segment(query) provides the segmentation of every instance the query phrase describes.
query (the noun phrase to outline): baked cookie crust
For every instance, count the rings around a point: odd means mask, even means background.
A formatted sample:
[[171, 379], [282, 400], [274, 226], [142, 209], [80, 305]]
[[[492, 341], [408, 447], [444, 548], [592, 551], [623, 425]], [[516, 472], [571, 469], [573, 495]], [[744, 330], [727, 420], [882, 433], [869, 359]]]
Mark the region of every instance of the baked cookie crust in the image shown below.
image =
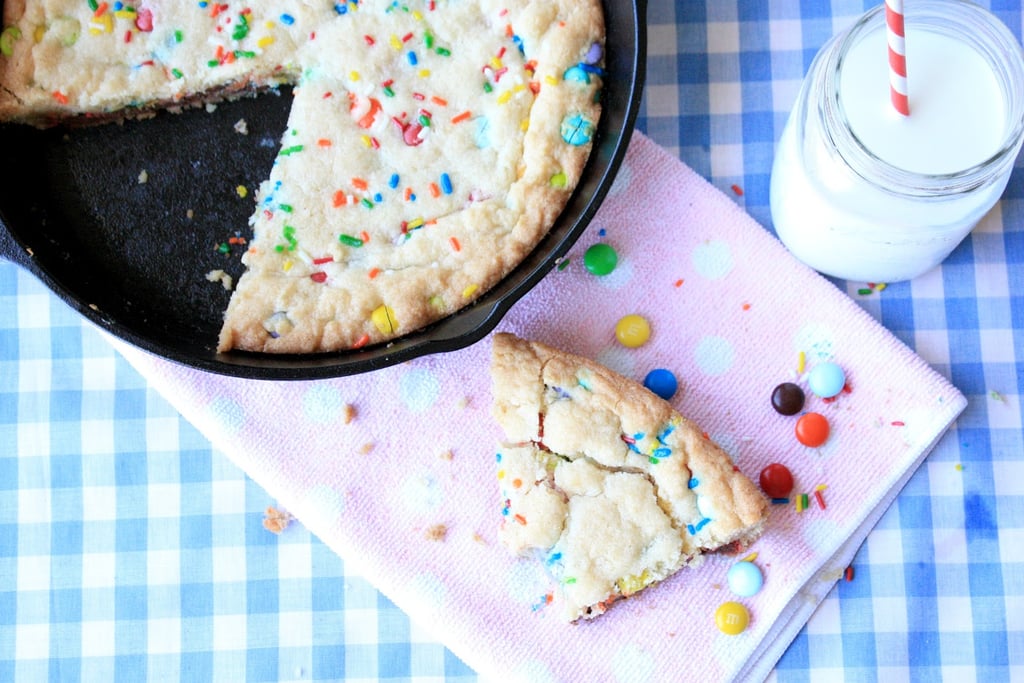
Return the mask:
[[0, 120], [44, 127], [141, 115], [289, 83], [294, 85], [294, 101], [275, 165], [257, 194], [245, 271], [231, 297], [217, 349], [280, 353], [335, 352], [385, 342], [420, 329], [472, 303], [514, 269], [547, 233], [579, 182], [599, 121], [605, 27], [598, 0], [540, 2], [531, 0], [303, 2], [181, 2], [146, 0], [134, 6], [82, 0], [7, 1], [0, 41]]

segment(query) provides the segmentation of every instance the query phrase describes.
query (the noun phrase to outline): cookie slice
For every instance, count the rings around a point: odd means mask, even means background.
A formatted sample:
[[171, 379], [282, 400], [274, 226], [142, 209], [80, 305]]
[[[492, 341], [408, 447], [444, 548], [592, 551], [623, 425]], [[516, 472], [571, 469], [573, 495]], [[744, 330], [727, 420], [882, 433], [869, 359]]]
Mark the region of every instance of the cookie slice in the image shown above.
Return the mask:
[[768, 514], [768, 501], [722, 449], [704, 435], [698, 427], [645, 387], [590, 360], [505, 333], [495, 334], [492, 354], [493, 414], [507, 436], [498, 456], [503, 518], [499, 535], [503, 543], [517, 555], [533, 555], [543, 562], [553, 580], [552, 602], [568, 622], [602, 615], [611, 603], [668, 577], [684, 566], [696, 566], [707, 551], [749, 544], [761, 534]]

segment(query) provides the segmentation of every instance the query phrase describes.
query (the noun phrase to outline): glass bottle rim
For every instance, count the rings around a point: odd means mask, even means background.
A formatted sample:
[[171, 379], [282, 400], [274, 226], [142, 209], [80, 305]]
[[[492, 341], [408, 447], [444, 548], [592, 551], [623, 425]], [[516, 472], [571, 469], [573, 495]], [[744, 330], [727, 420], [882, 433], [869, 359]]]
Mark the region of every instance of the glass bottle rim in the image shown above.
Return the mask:
[[[885, 26], [885, 3], [866, 12], [839, 40], [825, 64], [820, 109], [824, 125], [838, 152], [854, 172], [866, 181], [895, 194], [941, 197], [966, 193], [985, 186], [1003, 175], [1014, 163], [1024, 138], [1024, 50], [1010, 31], [996, 16], [981, 6], [962, 0], [907, 0], [905, 4], [905, 20], [908, 26], [922, 26], [941, 33], [968, 38], [972, 46], [993, 66], [1004, 95], [1007, 112], [1006, 133], [997, 151], [974, 166], [955, 172], [931, 174], [912, 171], [893, 165], [872, 152], [851, 129], [840, 95], [840, 78], [847, 53], [866, 33]], [[970, 26], [974, 31], [963, 31], [962, 26]]]

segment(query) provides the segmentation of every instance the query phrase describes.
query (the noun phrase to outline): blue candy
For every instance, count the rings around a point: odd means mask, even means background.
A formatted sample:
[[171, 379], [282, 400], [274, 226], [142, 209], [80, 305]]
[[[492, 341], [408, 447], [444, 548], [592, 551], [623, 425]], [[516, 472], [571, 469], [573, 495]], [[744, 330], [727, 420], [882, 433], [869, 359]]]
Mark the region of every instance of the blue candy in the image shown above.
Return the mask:
[[666, 369], [660, 368], [649, 372], [645, 378], [643, 383], [645, 387], [665, 400], [671, 399], [675, 394], [678, 388], [678, 383], [676, 378], [672, 372]]
[[737, 595], [745, 597], [752, 596], [759, 592], [763, 585], [763, 576], [761, 570], [751, 561], [740, 561], [731, 566], [727, 574], [727, 581], [731, 591]]
[[576, 65], [568, 68], [563, 75], [563, 80], [583, 83], [588, 84], [590, 83], [590, 77], [586, 70], [584, 70], [580, 65]]
[[580, 146], [589, 143], [593, 136], [594, 132], [594, 124], [589, 120], [580, 114], [573, 114], [566, 117], [561, 124], [561, 134], [564, 141], [568, 144], [575, 146]]
[[810, 370], [807, 379], [809, 387], [814, 394], [822, 398], [830, 398], [839, 394], [843, 389], [846, 383], [845, 374], [841, 367], [833, 362], [824, 362], [816, 365]]

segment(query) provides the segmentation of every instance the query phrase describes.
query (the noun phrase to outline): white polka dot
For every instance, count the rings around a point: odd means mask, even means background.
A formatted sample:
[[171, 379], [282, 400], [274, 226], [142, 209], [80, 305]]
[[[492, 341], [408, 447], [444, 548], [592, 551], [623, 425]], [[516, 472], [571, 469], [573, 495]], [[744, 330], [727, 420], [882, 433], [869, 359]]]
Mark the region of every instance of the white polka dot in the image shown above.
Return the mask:
[[[715, 605], [708, 615], [701, 615], [707, 627], [713, 631], [714, 635], [710, 650], [713, 660], [706, 660], [704, 663], [706, 667], [713, 667], [719, 670], [708, 675], [708, 680], [725, 680], [729, 677], [724, 675], [723, 669], [728, 670], [735, 666], [737, 648], [743, 635], [728, 635], [720, 631], [716, 626], [714, 612], [719, 605]], [[748, 625], [748, 629], [752, 628], [754, 621], [757, 617], [756, 610], [748, 607], [751, 621]], [[722, 602], [733, 599], [723, 595]]]
[[833, 359], [833, 349], [834, 343], [831, 329], [821, 324], [814, 323], [803, 326], [794, 336], [794, 344], [797, 354], [802, 351], [808, 363], [807, 370], [812, 362], [829, 360]]
[[506, 576], [506, 586], [509, 597], [516, 603], [522, 605], [535, 605], [550, 589], [550, 580], [534, 560], [531, 558], [518, 560], [511, 565]]
[[598, 363], [624, 376], [629, 377], [633, 376], [635, 368], [635, 354], [628, 349], [617, 343], [606, 348], [598, 354], [596, 359]]
[[730, 433], [713, 433], [708, 436], [717, 444], [735, 461], [739, 455], [741, 446], [744, 439], [749, 440], [749, 437], [742, 437], [739, 439], [734, 435]]
[[695, 248], [692, 254], [692, 263], [699, 274], [711, 280], [718, 280], [729, 274], [733, 268], [733, 261], [730, 248], [727, 243], [718, 240], [704, 241]]
[[905, 445], [912, 447], [925, 447], [933, 438], [934, 421], [933, 412], [930, 408], [919, 407], [899, 412], [899, 421], [901, 425], [892, 424], [892, 421], [885, 423], [888, 427], [895, 430], [895, 434], [899, 436]]
[[652, 679], [655, 667], [655, 661], [652, 654], [633, 643], [627, 643], [615, 653], [612, 664], [614, 674], [616, 681], [625, 681], [641, 683]]
[[245, 422], [246, 418], [245, 411], [243, 407], [233, 399], [226, 397], [217, 397], [208, 405], [207, 409], [214, 419], [222, 424], [229, 432], [234, 433], [240, 431]]
[[439, 393], [439, 383], [433, 372], [424, 368], [412, 368], [400, 378], [400, 394], [403, 401], [412, 412], [423, 412], [433, 407], [437, 400]]
[[429, 472], [421, 472], [409, 476], [403, 481], [401, 491], [402, 499], [407, 507], [414, 512], [421, 513], [429, 512], [437, 508], [443, 500], [443, 492], [435, 476]]
[[735, 353], [732, 345], [727, 339], [716, 336], [705, 336], [696, 347], [694, 354], [695, 362], [704, 374], [714, 376], [722, 375], [732, 368], [734, 361]]
[[523, 663], [518, 669], [515, 680], [525, 683], [555, 683], [557, 680], [546, 663], [535, 659]]
[[320, 383], [322, 384], [314, 384], [303, 396], [303, 410], [307, 418], [311, 421], [324, 424], [337, 421], [344, 403], [338, 390], [331, 386]]
[[609, 289], [614, 290], [619, 290], [632, 281], [634, 273], [632, 263], [628, 260], [620, 259], [617, 264], [615, 269], [607, 275], [601, 276], [594, 276], [600, 284]]

